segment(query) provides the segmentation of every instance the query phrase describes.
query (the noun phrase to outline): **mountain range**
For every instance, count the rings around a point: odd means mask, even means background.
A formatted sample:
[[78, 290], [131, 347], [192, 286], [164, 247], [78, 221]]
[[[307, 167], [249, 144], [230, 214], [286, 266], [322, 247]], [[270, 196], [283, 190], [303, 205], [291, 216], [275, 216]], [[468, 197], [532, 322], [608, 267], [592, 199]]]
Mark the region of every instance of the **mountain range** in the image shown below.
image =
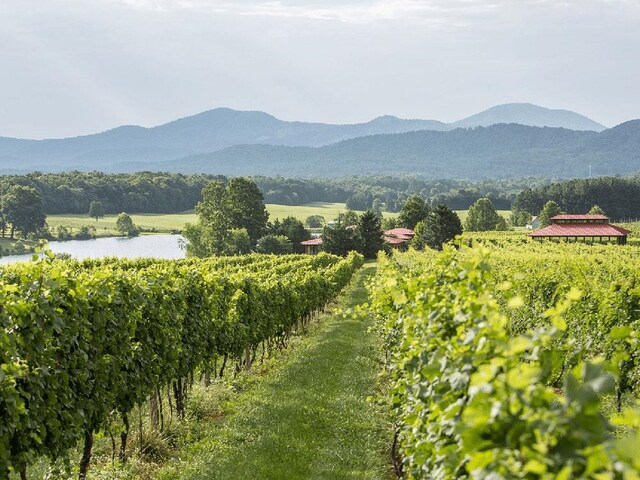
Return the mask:
[[0, 137], [0, 169], [57, 171], [70, 169], [116, 171], [155, 170], [216, 173], [228, 175], [240, 174], [302, 176], [334, 176], [355, 174], [416, 173], [438, 178], [455, 177], [470, 178], [516, 176], [586, 176], [591, 164], [595, 175], [620, 174], [640, 170], [640, 121], [631, 121], [610, 129], [579, 114], [564, 110], [553, 110], [529, 104], [509, 104], [495, 107], [450, 124], [433, 120], [408, 120], [390, 116], [382, 116], [366, 123], [341, 125], [284, 121], [262, 112], [245, 112], [219, 108], [154, 127], [124, 126], [97, 134], [63, 139], [27, 140]]

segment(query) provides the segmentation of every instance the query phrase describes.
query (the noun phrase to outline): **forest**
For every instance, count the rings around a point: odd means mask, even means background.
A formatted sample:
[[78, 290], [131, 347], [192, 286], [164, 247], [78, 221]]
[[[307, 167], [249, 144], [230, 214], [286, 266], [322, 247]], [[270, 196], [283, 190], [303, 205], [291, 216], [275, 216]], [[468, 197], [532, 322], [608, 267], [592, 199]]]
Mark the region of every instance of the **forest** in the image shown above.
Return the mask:
[[[489, 198], [497, 210], [525, 211], [537, 215], [547, 201], [553, 200], [566, 212], [586, 212], [597, 203], [615, 221], [640, 218], [640, 174], [627, 176], [605, 177], [564, 181], [540, 178], [500, 179], [477, 181], [443, 179], [433, 180], [417, 175], [395, 176], [354, 176], [339, 178], [297, 178], [252, 176], [263, 195], [266, 204], [303, 205], [315, 202], [341, 202], [354, 211], [370, 209], [397, 212], [411, 195], [419, 195], [432, 205], [443, 204], [454, 210], [466, 210], [480, 198]], [[201, 199], [202, 189], [213, 180], [227, 181], [227, 177], [201, 174], [188, 175], [158, 172], [118, 173], [76, 172], [50, 173], [35, 172], [25, 175], [0, 176], [0, 198], [14, 185], [34, 187], [42, 197], [45, 214], [86, 214], [92, 201], [100, 201], [106, 214], [125, 212], [134, 213], [176, 213], [192, 210]]]
[[525, 211], [535, 215], [539, 213], [546, 202], [555, 201], [565, 213], [586, 213], [594, 205], [599, 205], [610, 218], [615, 221], [631, 221], [640, 218], [640, 175], [626, 177], [605, 177], [590, 179], [576, 179], [564, 182], [554, 183], [524, 190], [518, 194], [513, 203], [513, 211]]

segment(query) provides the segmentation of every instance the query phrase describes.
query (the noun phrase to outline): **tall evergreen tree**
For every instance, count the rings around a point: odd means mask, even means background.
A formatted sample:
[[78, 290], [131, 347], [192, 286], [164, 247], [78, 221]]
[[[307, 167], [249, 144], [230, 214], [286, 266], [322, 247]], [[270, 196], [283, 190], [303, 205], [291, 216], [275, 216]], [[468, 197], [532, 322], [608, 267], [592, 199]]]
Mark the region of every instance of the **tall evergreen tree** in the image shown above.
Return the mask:
[[427, 217], [424, 223], [424, 227], [420, 233], [424, 244], [436, 250], [441, 250], [444, 244], [452, 240], [463, 231], [461, 222], [457, 214], [446, 206], [439, 203]]
[[346, 256], [351, 250], [358, 250], [358, 246], [359, 242], [355, 231], [353, 228], [349, 228], [340, 222], [338, 224], [332, 227], [326, 226], [323, 228], [322, 239], [322, 247], [324, 251], [337, 255]]
[[425, 219], [431, 210], [430, 206], [426, 202], [420, 195], [413, 195], [405, 202], [400, 211], [398, 218], [399, 226], [413, 230], [418, 222]]
[[367, 210], [359, 218], [356, 230], [360, 243], [358, 250], [366, 258], [376, 258], [377, 252], [384, 249], [384, 238], [380, 218], [371, 210]]

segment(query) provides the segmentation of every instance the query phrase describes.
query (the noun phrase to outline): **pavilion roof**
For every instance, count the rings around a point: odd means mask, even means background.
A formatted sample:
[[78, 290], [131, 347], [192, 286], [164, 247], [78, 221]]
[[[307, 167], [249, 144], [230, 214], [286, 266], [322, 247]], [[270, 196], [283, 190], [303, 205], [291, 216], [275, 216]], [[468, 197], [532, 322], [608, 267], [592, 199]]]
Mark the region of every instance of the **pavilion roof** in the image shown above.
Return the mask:
[[561, 214], [555, 216], [551, 218], [552, 222], [554, 220], [602, 220], [607, 221], [610, 219], [606, 215], [596, 214], [591, 215], [589, 214]]
[[596, 224], [583, 223], [569, 223], [567, 224], [553, 224], [535, 231], [530, 234], [531, 237], [621, 237], [627, 235], [632, 232], [620, 227], [604, 223]]
[[301, 245], [305, 246], [322, 245], [322, 238], [316, 238], [312, 239], [304, 241], [301, 242]]
[[414, 237], [415, 233], [412, 229], [405, 228], [399, 227], [401, 228], [396, 228], [385, 231], [384, 234], [385, 237], [390, 237], [403, 238], [410, 239]]

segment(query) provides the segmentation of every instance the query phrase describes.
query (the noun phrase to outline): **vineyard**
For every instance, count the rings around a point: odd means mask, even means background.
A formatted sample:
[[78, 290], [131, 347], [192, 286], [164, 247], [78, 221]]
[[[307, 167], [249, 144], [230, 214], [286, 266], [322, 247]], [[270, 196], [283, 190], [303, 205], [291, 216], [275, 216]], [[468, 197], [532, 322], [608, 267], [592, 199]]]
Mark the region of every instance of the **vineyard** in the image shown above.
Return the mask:
[[537, 245], [521, 235], [490, 233], [465, 238], [457, 248], [448, 247], [442, 252], [410, 252], [389, 257], [380, 256], [377, 278], [370, 286], [371, 306], [386, 344], [388, 367], [392, 375], [391, 401], [397, 426], [394, 450], [396, 472], [410, 478], [448, 479], [453, 478], [640, 478], [638, 398], [640, 383], [640, 252], [633, 247], [546, 243]]
[[[640, 413], [640, 252], [635, 246], [535, 243], [519, 232], [470, 233], [445, 250], [379, 255], [376, 274], [372, 265], [360, 270], [346, 296], [345, 309], [324, 318], [325, 325], [312, 344], [296, 353], [283, 371], [241, 400], [247, 409], [186, 452], [180, 451], [146, 478], [244, 478], [262, 470], [267, 478], [305, 477], [309, 472], [343, 472], [339, 478], [358, 477], [354, 465], [379, 479], [390, 449], [396, 476], [406, 478], [640, 479]], [[87, 478], [95, 442], [111, 441], [109, 466], [107, 472], [123, 471], [134, 452], [143, 452], [143, 414], [146, 432], [167, 432], [167, 424], [183, 425], [197, 408], [199, 394], [216, 382], [233, 378], [281, 350], [344, 288], [364, 263], [360, 254], [346, 256], [252, 255], [171, 261], [106, 259], [79, 261], [50, 259], [4, 267], [0, 288], [0, 478], [27, 477], [27, 467], [46, 459], [63, 478]], [[389, 391], [393, 425], [370, 418], [366, 397]], [[378, 386], [367, 376], [375, 377], [384, 356], [386, 374]], [[274, 454], [290, 463], [271, 461]], [[363, 382], [355, 395], [353, 383]]]
[[174, 261], [108, 259], [80, 262], [55, 260], [4, 267], [0, 288], [0, 365], [0, 477], [5, 479], [12, 470], [27, 478], [26, 467], [37, 458], [64, 459], [80, 444], [83, 450], [78, 476], [85, 478], [88, 469], [95, 435], [115, 423], [120, 425], [120, 460], [126, 460], [131, 411], [137, 406], [148, 403], [152, 420], [162, 422], [161, 392], [170, 393], [177, 416], [183, 417], [194, 374], [201, 373], [207, 382], [209, 376], [223, 375], [225, 369], [248, 370], [257, 357], [285, 345], [290, 335], [307, 321], [311, 315], [335, 297], [362, 264], [362, 256], [353, 253], [344, 259], [323, 254], [314, 257], [249, 255], [240, 257]]

